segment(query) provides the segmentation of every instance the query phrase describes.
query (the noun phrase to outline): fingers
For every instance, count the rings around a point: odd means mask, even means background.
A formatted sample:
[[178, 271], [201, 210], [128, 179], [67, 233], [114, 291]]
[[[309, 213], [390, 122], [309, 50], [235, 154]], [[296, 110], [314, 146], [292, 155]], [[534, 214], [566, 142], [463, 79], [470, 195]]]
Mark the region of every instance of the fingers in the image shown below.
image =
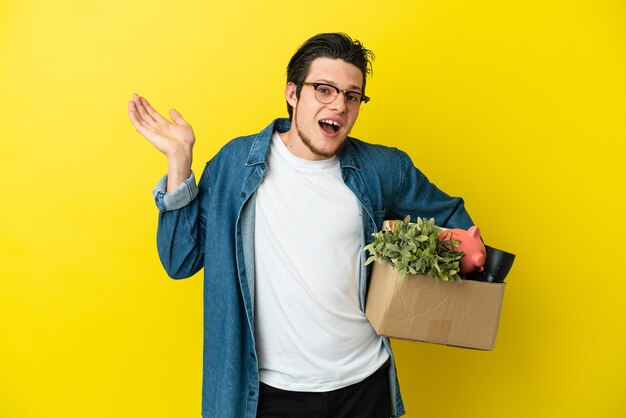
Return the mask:
[[149, 126], [154, 128], [158, 128], [158, 124], [154, 119], [148, 112], [146, 109], [145, 104], [149, 105], [145, 98], [141, 97], [135, 93], [133, 96], [133, 101], [138, 117], [141, 122], [143, 126]]
[[148, 102], [144, 97], [141, 97], [141, 102], [144, 107], [146, 110], [148, 115], [158, 124], [166, 124], [166, 125], [170, 124], [170, 122], [158, 113]]
[[179, 112], [172, 108], [169, 112], [170, 116], [174, 122], [178, 125], [188, 125], [188, 124]]
[[130, 120], [137, 131], [146, 138], [162, 152], [166, 154], [171, 147], [170, 143], [192, 145], [195, 139], [191, 127], [185, 120], [179, 112], [174, 109], [170, 109], [169, 113], [173, 123], [159, 114], [149, 103], [145, 98], [133, 93], [132, 100], [128, 102], [128, 112]]
[[140, 133], [145, 136], [145, 131], [149, 126], [143, 122], [139, 115], [138, 111], [137, 111], [135, 103], [132, 101], [128, 101], [128, 113], [132, 123], [136, 130]]
[[154, 137], [154, 134], [158, 134], [159, 130], [154, 121], [150, 121], [143, 116], [140, 110], [141, 105], [137, 105], [136, 101], [128, 101], [128, 112], [131, 122], [135, 128], [140, 134], [149, 139]]

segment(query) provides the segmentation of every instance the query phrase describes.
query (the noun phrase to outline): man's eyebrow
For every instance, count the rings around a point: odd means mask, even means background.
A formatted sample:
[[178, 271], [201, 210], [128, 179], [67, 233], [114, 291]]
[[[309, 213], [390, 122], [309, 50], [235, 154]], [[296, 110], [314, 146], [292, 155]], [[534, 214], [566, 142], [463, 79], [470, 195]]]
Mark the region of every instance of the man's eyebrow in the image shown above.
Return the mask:
[[[336, 83], [330, 80], [324, 79], [317, 79], [316, 82], [319, 82], [331, 85], [335, 87], [337, 87]], [[361, 92], [361, 87], [359, 86], [353, 85], [349, 85], [347, 90], [350, 91], [356, 91]]]

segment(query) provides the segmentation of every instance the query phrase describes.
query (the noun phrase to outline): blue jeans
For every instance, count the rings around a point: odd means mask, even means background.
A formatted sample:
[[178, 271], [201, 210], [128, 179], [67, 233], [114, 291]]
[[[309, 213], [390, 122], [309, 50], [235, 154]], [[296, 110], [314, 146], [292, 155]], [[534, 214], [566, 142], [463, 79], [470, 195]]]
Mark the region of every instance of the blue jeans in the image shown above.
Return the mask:
[[294, 392], [275, 388], [261, 382], [257, 414], [257, 418], [376, 418], [387, 418], [391, 417], [390, 391], [389, 387], [388, 368], [390, 363], [389, 359], [383, 366], [370, 376], [361, 382], [342, 388], [327, 392]]

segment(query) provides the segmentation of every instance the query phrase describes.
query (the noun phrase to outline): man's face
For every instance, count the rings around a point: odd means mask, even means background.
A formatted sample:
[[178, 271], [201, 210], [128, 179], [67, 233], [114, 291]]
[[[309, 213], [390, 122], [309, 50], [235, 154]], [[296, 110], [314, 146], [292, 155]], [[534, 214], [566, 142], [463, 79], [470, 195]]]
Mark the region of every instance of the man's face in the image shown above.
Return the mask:
[[[316, 99], [314, 86], [304, 85], [301, 90], [300, 99], [296, 98], [296, 84], [288, 83], [286, 90], [286, 98], [293, 108], [292, 125], [286, 139], [286, 144], [292, 153], [298, 157], [310, 160], [321, 160], [330, 158], [336, 154], [351, 130], [358, 116], [358, 112], [348, 109], [344, 93], [340, 93], [332, 103], [326, 104], [321, 103]], [[311, 63], [305, 82], [323, 83], [335, 86], [342, 90], [351, 91], [362, 93], [363, 74], [359, 68], [340, 59], [318, 58]]]

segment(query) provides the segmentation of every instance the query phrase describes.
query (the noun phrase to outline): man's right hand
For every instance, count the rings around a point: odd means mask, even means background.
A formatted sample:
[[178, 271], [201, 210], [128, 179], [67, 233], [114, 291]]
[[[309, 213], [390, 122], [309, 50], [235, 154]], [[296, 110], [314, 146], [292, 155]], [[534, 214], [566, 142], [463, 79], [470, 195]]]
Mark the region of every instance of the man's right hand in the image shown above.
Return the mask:
[[135, 129], [168, 158], [168, 181], [167, 188], [168, 192], [175, 190], [191, 174], [192, 154], [195, 137], [192, 128], [175, 109], [170, 109], [169, 113], [173, 123], [163, 117], [150, 105], [146, 99], [134, 93], [131, 101], [128, 102], [128, 111], [130, 119]]

